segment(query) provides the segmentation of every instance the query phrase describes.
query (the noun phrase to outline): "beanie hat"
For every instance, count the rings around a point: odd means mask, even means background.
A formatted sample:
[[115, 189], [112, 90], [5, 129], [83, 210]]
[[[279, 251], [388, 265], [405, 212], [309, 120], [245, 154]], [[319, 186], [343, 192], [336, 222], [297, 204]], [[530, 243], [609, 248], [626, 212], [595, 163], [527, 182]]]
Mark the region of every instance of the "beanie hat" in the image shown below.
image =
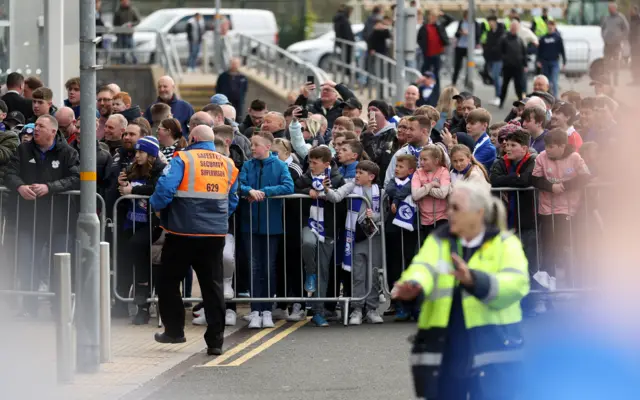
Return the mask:
[[388, 104], [382, 100], [373, 100], [368, 104], [368, 108], [370, 107], [374, 107], [378, 109], [384, 116], [387, 121], [390, 117], [389, 108], [390, 108]]
[[498, 135], [499, 138], [506, 138], [507, 135], [516, 131], [520, 129], [522, 129], [521, 126], [520, 122], [516, 121], [511, 121], [501, 128], [500, 129]]
[[21, 140], [24, 135], [28, 135], [32, 136], [34, 135], [35, 125], [34, 123], [30, 123], [25, 125], [24, 126], [19, 134], [19, 137]]
[[142, 151], [148, 153], [150, 156], [157, 157], [159, 152], [159, 142], [155, 137], [151, 136], [144, 136], [138, 140], [135, 146], [135, 150]]

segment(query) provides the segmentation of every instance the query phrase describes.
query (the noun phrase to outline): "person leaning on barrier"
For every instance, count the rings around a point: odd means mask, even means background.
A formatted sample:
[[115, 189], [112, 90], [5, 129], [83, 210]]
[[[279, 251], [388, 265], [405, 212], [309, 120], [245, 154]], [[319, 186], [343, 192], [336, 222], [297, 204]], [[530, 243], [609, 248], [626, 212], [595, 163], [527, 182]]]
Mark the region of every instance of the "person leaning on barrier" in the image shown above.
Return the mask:
[[423, 399], [467, 399], [470, 393], [471, 398], [500, 399], [513, 399], [520, 387], [519, 382], [523, 341], [520, 325], [522, 318], [520, 300], [529, 292], [529, 279], [527, 271], [527, 261], [517, 236], [506, 230], [505, 210], [500, 200], [492, 196], [486, 185], [464, 181], [458, 183], [452, 192], [448, 206], [448, 223], [430, 234], [412, 263], [392, 289], [392, 297], [398, 300], [415, 301], [422, 305], [418, 323], [418, 332], [414, 340], [411, 358], [416, 397]]
[[[73, 199], [62, 198], [54, 202], [52, 195], [79, 188], [79, 157], [77, 152], [67, 144], [65, 140], [56, 136], [58, 126], [55, 117], [48, 115], [43, 115], [36, 120], [33, 141], [21, 144], [12, 158], [5, 176], [5, 184], [11, 190], [20, 194], [17, 221], [12, 221], [9, 225], [16, 226], [18, 246], [18, 271], [21, 289], [28, 291], [42, 290], [48, 292], [49, 280], [49, 260], [40, 259], [42, 245], [47, 246], [51, 254], [69, 249], [65, 246], [73, 241], [66, 227], [75, 226], [74, 216], [75, 212]], [[35, 316], [37, 312], [37, 297], [30, 297], [23, 302], [24, 312]], [[14, 215], [13, 211], [6, 215]], [[36, 256], [34, 260], [34, 247]]]
[[208, 355], [221, 355], [224, 337], [225, 305], [223, 294], [223, 251], [228, 230], [228, 218], [237, 207], [237, 170], [230, 159], [214, 151], [214, 133], [209, 126], [199, 125], [192, 130], [189, 139], [189, 146], [175, 155], [159, 180], [149, 201], [155, 211], [160, 211], [161, 226], [167, 232], [162, 251], [161, 266], [157, 283], [160, 313], [165, 327], [164, 333], [155, 333], [155, 341], [162, 343], [186, 343], [184, 334], [185, 312], [180, 292], [180, 285], [190, 266], [195, 270], [201, 289], [208, 327], [204, 335]]

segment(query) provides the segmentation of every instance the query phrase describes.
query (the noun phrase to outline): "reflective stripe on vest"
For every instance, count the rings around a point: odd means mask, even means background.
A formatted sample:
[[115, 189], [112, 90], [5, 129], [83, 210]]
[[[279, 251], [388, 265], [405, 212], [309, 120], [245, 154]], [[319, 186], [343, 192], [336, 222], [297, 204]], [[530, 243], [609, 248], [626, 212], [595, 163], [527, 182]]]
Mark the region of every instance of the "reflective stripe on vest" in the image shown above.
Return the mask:
[[[213, 199], [218, 200], [227, 198], [234, 178], [234, 167], [232, 161], [212, 151], [206, 150], [190, 150], [177, 153], [184, 162], [185, 166], [185, 173], [183, 179], [174, 196], [184, 198]], [[197, 164], [194, 157], [194, 153], [198, 159]]]
[[539, 38], [547, 34], [548, 32], [548, 28], [547, 24], [542, 17], [538, 16], [539, 17], [534, 17], [534, 20], [536, 24], [535, 26], [536, 28], [534, 34]]
[[488, 33], [491, 29], [489, 24], [487, 20], [483, 20], [483, 31], [480, 37], [480, 42], [481, 44], [485, 44], [486, 42]]

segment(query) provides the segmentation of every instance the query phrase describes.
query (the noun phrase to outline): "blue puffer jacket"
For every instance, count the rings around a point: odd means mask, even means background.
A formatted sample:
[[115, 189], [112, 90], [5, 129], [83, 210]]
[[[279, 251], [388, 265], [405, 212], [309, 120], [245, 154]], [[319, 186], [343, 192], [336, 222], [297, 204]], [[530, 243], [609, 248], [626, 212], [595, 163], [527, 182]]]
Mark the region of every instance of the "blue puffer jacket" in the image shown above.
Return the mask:
[[[294, 190], [294, 184], [288, 169], [287, 164], [280, 160], [274, 153], [264, 160], [252, 159], [244, 163], [239, 177], [240, 185], [240, 197], [247, 197], [252, 189], [263, 191], [267, 197], [292, 194]], [[244, 199], [241, 204], [241, 212], [242, 218], [241, 231], [259, 234], [283, 234], [282, 212], [283, 202], [279, 199], [269, 200], [267, 209], [267, 200], [250, 203]]]

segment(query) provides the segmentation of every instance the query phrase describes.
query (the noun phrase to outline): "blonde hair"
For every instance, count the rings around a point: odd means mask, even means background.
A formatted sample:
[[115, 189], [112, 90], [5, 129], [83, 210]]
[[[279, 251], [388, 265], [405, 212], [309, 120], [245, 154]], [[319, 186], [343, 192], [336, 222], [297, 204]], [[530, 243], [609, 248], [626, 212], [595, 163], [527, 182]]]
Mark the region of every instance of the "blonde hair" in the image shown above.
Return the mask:
[[507, 231], [507, 215], [505, 207], [501, 199], [491, 194], [490, 187], [478, 181], [458, 181], [452, 191], [463, 191], [467, 193], [469, 198], [469, 208], [475, 210], [484, 210], [484, 221], [487, 226], [493, 226], [498, 228], [502, 231]]
[[456, 105], [453, 96], [460, 94], [458, 90], [455, 86], [449, 86], [444, 89], [441, 93], [438, 101], [436, 106], [436, 110], [441, 113], [446, 112], [449, 118], [451, 112], [456, 109]]
[[433, 144], [429, 144], [421, 150], [420, 154], [425, 153], [430, 157], [437, 161], [437, 166], [447, 168], [446, 162], [446, 158], [444, 152], [441, 147]]
[[479, 168], [483, 174], [487, 182], [490, 182], [489, 176], [485, 167], [480, 163], [477, 160], [473, 155], [470, 150], [466, 145], [458, 144], [452, 147], [450, 151], [450, 158], [453, 159], [454, 154], [458, 152], [462, 152], [466, 157], [470, 159], [472, 166], [467, 172], [464, 177], [465, 179], [469, 177], [471, 172], [475, 168]]

